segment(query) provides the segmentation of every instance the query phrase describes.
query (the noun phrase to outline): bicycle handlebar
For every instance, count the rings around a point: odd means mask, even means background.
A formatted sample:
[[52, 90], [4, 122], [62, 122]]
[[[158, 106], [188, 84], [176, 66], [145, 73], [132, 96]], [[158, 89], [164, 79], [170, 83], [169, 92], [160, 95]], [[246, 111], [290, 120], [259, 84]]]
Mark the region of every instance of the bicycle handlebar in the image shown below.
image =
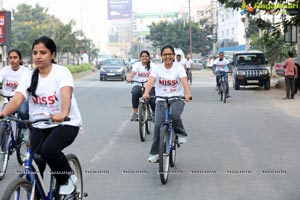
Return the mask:
[[[47, 124], [55, 124], [56, 122], [55, 123], [51, 117], [38, 119], [36, 120], [24, 120], [20, 119], [13, 115], [8, 115], [10, 116], [0, 118], [0, 121], [13, 121], [21, 123], [23, 123], [27, 126], [29, 126], [33, 124], [41, 122], [45, 122]], [[64, 121], [69, 121], [71, 120], [70, 117], [66, 116], [64, 119]]]
[[14, 97], [12, 96], [8, 96], [1, 93], [0, 92], [0, 96], [1, 96], [8, 99], [8, 101], [12, 98]]
[[140, 81], [132, 80], [127, 82], [135, 83], [134, 82], [143, 84], [148, 82], [148, 80], [144, 81]]
[[[150, 98], [159, 98], [167, 100], [174, 99], [184, 99], [185, 101], [185, 97], [183, 96], [169, 96], [171, 97], [163, 96], [150, 96]], [[192, 100], [192, 97], [189, 99]]]

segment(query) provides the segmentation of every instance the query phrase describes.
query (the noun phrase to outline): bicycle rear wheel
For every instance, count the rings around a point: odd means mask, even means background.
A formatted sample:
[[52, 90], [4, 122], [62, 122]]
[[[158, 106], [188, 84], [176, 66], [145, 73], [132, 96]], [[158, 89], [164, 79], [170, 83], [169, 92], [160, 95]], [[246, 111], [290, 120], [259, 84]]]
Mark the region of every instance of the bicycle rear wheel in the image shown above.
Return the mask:
[[[226, 87], [225, 82], [222, 82], [220, 87], [222, 88], [223, 93], [222, 94], [223, 102], [226, 103]], [[222, 101], [222, 100], [221, 99], [221, 101]]]
[[9, 133], [7, 129], [3, 126], [1, 126], [0, 129], [0, 142], [1, 146], [0, 151], [0, 180], [2, 180], [4, 178], [7, 168], [9, 157], [9, 147], [10, 149], [9, 140]]
[[36, 197], [32, 197], [30, 196], [34, 194], [31, 194], [32, 187], [31, 183], [27, 180], [23, 178], [17, 178], [8, 185], [3, 195], [3, 200], [25, 200], [32, 199], [36, 200]]
[[83, 178], [81, 166], [79, 160], [76, 155], [72, 154], [67, 154], [69, 155], [66, 155], [68, 161], [70, 165], [74, 172], [74, 174], [77, 178], [77, 181], [75, 185], [75, 190], [72, 194], [72, 198], [68, 196], [70, 199], [75, 200], [80, 200], [85, 196], [83, 193]]
[[17, 142], [16, 153], [18, 163], [21, 165], [23, 164], [26, 156], [27, 148], [25, 143], [23, 139], [24, 133], [24, 132], [26, 129], [19, 128], [17, 129], [16, 142]]
[[138, 111], [139, 115], [138, 113], [139, 129], [139, 133], [141, 141], [143, 142], [145, 141], [148, 130], [148, 124], [147, 115], [146, 104], [143, 102], [141, 102], [138, 107]]
[[160, 179], [163, 184], [166, 184], [168, 179], [169, 173], [169, 159], [168, 144], [168, 140], [169, 134], [167, 126], [163, 126], [160, 133], [160, 137], [159, 156], [159, 171]]

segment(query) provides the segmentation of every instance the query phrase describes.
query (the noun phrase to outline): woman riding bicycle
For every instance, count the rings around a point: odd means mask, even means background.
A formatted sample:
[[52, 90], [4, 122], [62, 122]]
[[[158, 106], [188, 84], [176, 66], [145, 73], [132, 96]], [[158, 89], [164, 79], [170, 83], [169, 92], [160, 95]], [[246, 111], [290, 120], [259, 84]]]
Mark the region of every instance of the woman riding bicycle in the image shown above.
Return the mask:
[[[8, 52], [9, 64], [8, 66], [3, 67], [0, 71], [0, 81], [2, 84], [2, 94], [5, 96], [14, 96], [16, 91], [17, 86], [20, 84], [20, 80], [21, 80], [23, 76], [26, 76], [30, 74], [30, 70], [22, 65], [22, 56], [20, 51], [16, 49], [13, 49]], [[29, 119], [28, 110], [28, 102], [27, 100], [22, 103], [17, 113], [19, 118], [23, 120]], [[5, 109], [4, 108], [8, 102], [7, 98], [4, 99], [4, 103], [1, 109]]]
[[[172, 46], [166, 45], [161, 50], [161, 55], [163, 63], [158, 65], [151, 73], [146, 87], [145, 92], [142, 98], [145, 99], [149, 98], [149, 93], [154, 84], [156, 89], [156, 96], [185, 96], [185, 100], [189, 101], [192, 96], [190, 88], [187, 81], [187, 76], [184, 67], [181, 65], [173, 62], [175, 57], [175, 51]], [[148, 160], [150, 162], [157, 162], [158, 160], [159, 147], [160, 135], [160, 128], [164, 121], [164, 102], [157, 98], [156, 102], [155, 119], [155, 123], [153, 141]], [[171, 102], [170, 113], [174, 126], [175, 133], [179, 135], [179, 143], [185, 143], [187, 134], [184, 128], [181, 117], [182, 111], [183, 113], [185, 103], [181, 99], [177, 99]]]
[[[140, 52], [140, 60], [142, 60], [138, 62], [133, 65], [132, 70], [127, 80], [129, 83], [133, 80], [143, 82], [148, 80], [150, 73], [156, 66], [151, 62], [150, 61], [150, 54], [148, 51], [144, 50]], [[137, 83], [135, 82], [133, 87], [131, 91], [132, 95], [132, 102], [133, 112], [130, 119], [132, 121], [136, 121], [138, 118], [138, 116], [137, 111], [138, 113], [139, 98], [142, 97], [142, 93], [141, 88], [142, 87], [141, 83]], [[149, 103], [154, 114], [155, 108], [155, 101], [154, 99], [150, 99]], [[154, 96], [155, 94], [155, 88], [153, 87], [150, 92], [150, 95]]]
[[[29, 101], [29, 115], [31, 120], [36, 120], [42, 118], [50, 117], [56, 122], [61, 122], [58, 124], [45, 124], [43, 123], [34, 125], [31, 131], [31, 142], [33, 151], [39, 154], [48, 164], [59, 185], [60, 183], [59, 194], [66, 195], [72, 193], [75, 189], [74, 184], [77, 178], [73, 175], [73, 172], [62, 150], [71, 144], [75, 139], [81, 125], [81, 116], [73, 92], [74, 85], [72, 76], [67, 67], [55, 64], [54, 59], [57, 54], [56, 46], [53, 39], [43, 36], [34, 41], [32, 48], [32, 53], [33, 61], [37, 67], [31, 75], [23, 77], [16, 91], [15, 95], [0, 114], [0, 116], [7, 116], [17, 110], [25, 99]], [[46, 164], [40, 160], [36, 158], [41, 174], [45, 170]], [[63, 122], [66, 116], [70, 117], [70, 121]]]

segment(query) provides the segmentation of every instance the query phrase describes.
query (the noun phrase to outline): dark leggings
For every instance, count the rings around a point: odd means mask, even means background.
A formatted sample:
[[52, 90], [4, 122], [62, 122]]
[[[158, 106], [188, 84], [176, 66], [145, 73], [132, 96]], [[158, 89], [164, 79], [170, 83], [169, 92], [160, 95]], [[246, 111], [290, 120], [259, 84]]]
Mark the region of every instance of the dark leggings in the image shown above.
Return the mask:
[[[139, 104], [139, 98], [143, 96], [142, 95], [141, 86], [140, 85], [136, 85], [134, 86], [133, 87], [131, 92], [132, 94], [132, 107], [135, 109], [137, 109]], [[153, 111], [155, 111], [155, 99], [153, 98], [149, 100], [149, 103], [151, 107], [152, 112]], [[150, 96], [155, 96], [155, 87], [153, 87], [150, 92]]]
[[[37, 153], [42, 156], [43, 160], [47, 162], [51, 170], [57, 181], [60, 185], [66, 183], [69, 177], [73, 172], [68, 162], [66, 157], [62, 151], [66, 147], [70, 145], [75, 139], [79, 131], [79, 127], [72, 126], [66, 125], [60, 125], [52, 128], [44, 129], [32, 128], [31, 141], [33, 152]], [[46, 163], [39, 159], [35, 158], [35, 160], [42, 175], [46, 167]]]
[[292, 97], [294, 97], [295, 87], [295, 80], [293, 75], [289, 75], [285, 76], [286, 92], [286, 96], [287, 98]]

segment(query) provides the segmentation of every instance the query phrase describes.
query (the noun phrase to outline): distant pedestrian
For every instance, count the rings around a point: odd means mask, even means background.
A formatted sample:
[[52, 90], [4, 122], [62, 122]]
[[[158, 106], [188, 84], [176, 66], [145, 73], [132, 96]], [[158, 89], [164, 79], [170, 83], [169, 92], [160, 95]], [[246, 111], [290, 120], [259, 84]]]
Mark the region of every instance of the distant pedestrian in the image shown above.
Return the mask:
[[298, 74], [297, 73], [298, 77], [296, 78], [295, 79], [295, 90], [294, 94], [296, 95], [298, 90], [300, 89], [300, 77], [299, 79], [300, 75], [300, 65], [297, 63], [294, 64], [296, 65]]
[[295, 78], [298, 78], [298, 71], [293, 58], [293, 54], [290, 50], [288, 53], [288, 57], [285, 61], [283, 67], [285, 70], [285, 75], [286, 93], [286, 97], [282, 98], [285, 99], [294, 99], [295, 85]]

